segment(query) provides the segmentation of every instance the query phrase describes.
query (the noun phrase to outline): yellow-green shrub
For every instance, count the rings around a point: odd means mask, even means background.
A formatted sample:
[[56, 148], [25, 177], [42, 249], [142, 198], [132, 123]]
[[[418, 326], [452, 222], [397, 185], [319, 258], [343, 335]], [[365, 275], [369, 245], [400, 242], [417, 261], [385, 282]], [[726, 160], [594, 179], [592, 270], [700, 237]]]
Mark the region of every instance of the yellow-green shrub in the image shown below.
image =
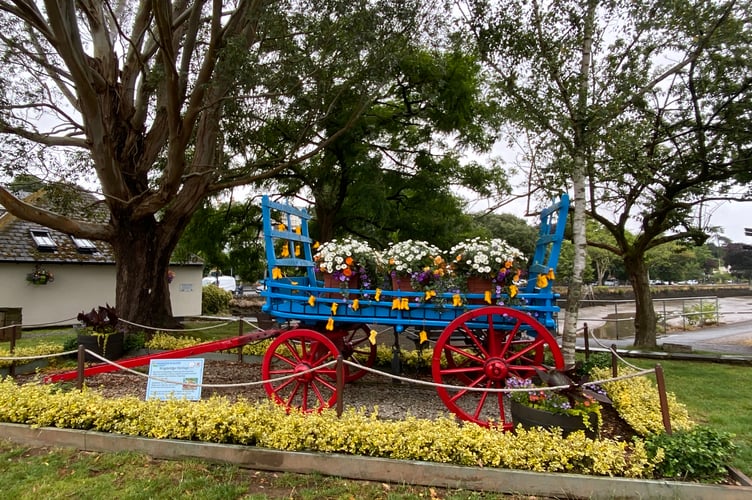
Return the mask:
[[[646, 376], [636, 376], [602, 384], [618, 413], [640, 436], [647, 436], [664, 432], [663, 422], [658, 391], [657, 387], [651, 379]], [[667, 397], [672, 429], [679, 431], [691, 429], [694, 425], [685, 406], [677, 401], [674, 393], [667, 393]], [[597, 380], [604, 380], [612, 377], [609, 369], [596, 368], [592, 372], [592, 379]], [[637, 371], [629, 368], [622, 368], [620, 375], [628, 375]]]
[[[11, 356], [9, 348], [4, 346], [0, 348], [0, 358], [11, 357], [34, 357], [63, 352], [63, 346], [58, 344], [46, 343], [40, 343], [34, 346], [16, 346], [14, 350], [14, 354]], [[0, 360], [0, 368], [10, 367], [11, 360]], [[19, 365], [31, 362], [32, 360], [15, 360], [15, 364]]]
[[661, 456], [649, 459], [641, 443], [628, 444], [609, 440], [594, 441], [577, 432], [563, 438], [559, 429], [551, 430], [518, 428], [515, 433], [506, 433], [468, 423], [462, 424], [449, 417], [428, 420], [409, 417], [401, 421], [380, 420], [375, 410], [369, 417], [364, 410], [348, 409], [339, 419], [331, 409], [318, 414], [286, 413], [284, 409], [269, 402], [253, 403], [242, 401], [231, 403], [221, 397], [196, 402], [179, 400], [141, 400], [134, 398], [107, 399], [93, 390], [63, 392], [58, 387], [28, 384], [19, 386], [11, 379], [0, 382], [0, 421], [32, 425], [93, 430], [165, 439], [179, 439], [252, 445], [285, 450], [302, 450], [345, 453], [398, 459], [423, 460], [473, 466], [501, 467], [527, 470], [569, 472], [600, 475], [622, 475], [628, 477], [650, 477]]

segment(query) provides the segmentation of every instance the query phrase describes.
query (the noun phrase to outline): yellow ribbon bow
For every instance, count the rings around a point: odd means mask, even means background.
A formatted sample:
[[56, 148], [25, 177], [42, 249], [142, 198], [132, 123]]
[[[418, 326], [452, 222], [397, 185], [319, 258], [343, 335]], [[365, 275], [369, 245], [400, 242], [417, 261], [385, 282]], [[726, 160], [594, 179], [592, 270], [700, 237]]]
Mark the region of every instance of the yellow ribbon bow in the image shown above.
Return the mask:
[[548, 285], [548, 280], [545, 274], [539, 274], [536, 281], [536, 285], [537, 287], [542, 289], [547, 287]]
[[427, 290], [425, 293], [425, 301], [427, 301], [436, 296], [436, 291], [434, 290]]
[[331, 331], [334, 329], [334, 322], [333, 318], [329, 318], [326, 326], [326, 330]]
[[409, 299], [405, 297], [401, 299], [401, 304], [400, 309], [405, 310], [410, 310], [409, 301]]
[[320, 243], [317, 241], [315, 241], [312, 247], [314, 249], [318, 249], [320, 247]]
[[514, 298], [517, 295], [518, 291], [518, 287], [515, 285], [513, 284], [509, 286], [509, 296], [510, 298]]
[[336, 315], [338, 307], [338, 305], [335, 301], [335, 303], [332, 303], [331, 308], [332, 315]]
[[278, 226], [278, 230], [281, 231], [285, 231], [286, 229], [286, 225], [284, 223], [280, 223]]
[[553, 268], [549, 268], [548, 274], [547, 276], [549, 280], [555, 280], [555, 274]]
[[287, 244], [285, 244], [282, 248], [281, 253], [281, 257], [285, 258], [288, 257], [289, 257], [289, 249]]
[[278, 279], [282, 278], [283, 275], [281, 269], [280, 269], [276, 267], [272, 269], [272, 278], [274, 279]]
[[380, 288], [376, 288], [374, 297], [375, 301], [380, 301], [380, 298], [382, 291]]
[[400, 299], [398, 298], [394, 298], [392, 302], [391, 310], [400, 310]]
[[316, 297], [312, 295], [310, 295], [308, 301], [309, 306], [313, 307], [315, 305]]
[[294, 228], [294, 232], [299, 235], [302, 233], [302, 229], [301, 226], [295, 226]]
[[419, 334], [419, 344], [422, 344], [428, 340], [428, 336], [426, 331], [425, 330], [421, 330]]
[[377, 331], [372, 329], [370, 332], [369, 339], [371, 345], [375, 345], [376, 343]]
[[353, 311], [357, 311], [359, 308], [359, 298], [358, 300], [357, 298], [353, 300], [351, 307], [352, 307]]
[[493, 303], [492, 302], [491, 293], [490, 289], [489, 291], [485, 291], [484, 297], [484, 301], [489, 304]]
[[462, 306], [462, 300], [460, 294], [454, 294], [452, 298], [454, 307], [458, 307]]
[[299, 256], [301, 251], [300, 245], [296, 245], [295, 248], [295, 256]]

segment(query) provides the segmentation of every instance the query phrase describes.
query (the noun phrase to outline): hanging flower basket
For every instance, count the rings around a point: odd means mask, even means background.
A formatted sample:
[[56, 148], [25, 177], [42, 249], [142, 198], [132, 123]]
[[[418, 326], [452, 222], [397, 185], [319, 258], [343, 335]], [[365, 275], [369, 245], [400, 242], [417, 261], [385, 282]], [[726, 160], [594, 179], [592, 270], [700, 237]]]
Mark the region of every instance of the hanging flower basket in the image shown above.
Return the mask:
[[36, 266], [34, 270], [26, 276], [26, 280], [31, 283], [35, 285], [45, 285], [54, 281], [54, 274], [38, 266]]

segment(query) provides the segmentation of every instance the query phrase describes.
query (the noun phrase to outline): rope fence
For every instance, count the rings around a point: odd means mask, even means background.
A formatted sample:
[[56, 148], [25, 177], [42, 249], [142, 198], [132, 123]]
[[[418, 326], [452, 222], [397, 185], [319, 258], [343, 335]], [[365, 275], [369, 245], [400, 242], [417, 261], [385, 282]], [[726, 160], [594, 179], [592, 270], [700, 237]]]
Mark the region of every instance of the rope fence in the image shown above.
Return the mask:
[[[337, 390], [336, 395], [337, 400], [336, 407], [337, 415], [341, 416], [343, 411], [344, 365], [395, 381], [444, 389], [452, 391], [462, 391], [492, 393], [538, 392], [550, 392], [572, 388], [572, 385], [544, 386], [529, 388], [499, 388], [464, 386], [459, 386], [409, 378], [368, 367], [345, 359], [340, 355], [335, 359], [310, 368], [306, 370], [268, 379], [263, 379], [258, 381], [227, 384], [204, 384], [166, 379], [147, 374], [124, 366], [80, 345], [78, 350], [45, 355], [17, 357], [0, 357], [0, 361], [27, 360], [36, 360], [78, 353], [78, 389], [82, 391], [84, 384], [84, 357], [88, 355], [119, 370], [136, 375], [145, 379], [192, 388], [234, 388], [260, 386], [266, 384], [271, 384], [301, 377], [335, 366]], [[667, 433], [671, 433], [669, 411], [662, 369], [659, 364], [653, 369], [641, 369], [630, 365], [636, 372], [580, 384], [580, 387], [601, 385], [607, 383], [653, 374], [656, 376], [664, 426]], [[611, 355], [618, 356], [614, 349]]]

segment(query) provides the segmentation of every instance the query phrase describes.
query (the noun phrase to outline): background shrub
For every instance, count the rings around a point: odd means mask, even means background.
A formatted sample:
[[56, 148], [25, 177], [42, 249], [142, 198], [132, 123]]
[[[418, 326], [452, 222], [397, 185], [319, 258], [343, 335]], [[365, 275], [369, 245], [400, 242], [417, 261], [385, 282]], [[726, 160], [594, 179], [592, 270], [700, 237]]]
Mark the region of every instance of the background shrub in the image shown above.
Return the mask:
[[228, 311], [230, 301], [232, 298], [232, 293], [228, 291], [224, 290], [213, 284], [202, 287], [202, 314], [206, 314], [210, 315]]
[[664, 459], [657, 465], [656, 472], [657, 477], [714, 481], [720, 480], [727, 475], [726, 464], [730, 463], [735, 453], [735, 446], [731, 440], [732, 436], [728, 433], [721, 432], [705, 427], [699, 426], [690, 430], [676, 432], [672, 434], [657, 434], [646, 439], [645, 448], [651, 456], [655, 456], [659, 449], [663, 449]]

